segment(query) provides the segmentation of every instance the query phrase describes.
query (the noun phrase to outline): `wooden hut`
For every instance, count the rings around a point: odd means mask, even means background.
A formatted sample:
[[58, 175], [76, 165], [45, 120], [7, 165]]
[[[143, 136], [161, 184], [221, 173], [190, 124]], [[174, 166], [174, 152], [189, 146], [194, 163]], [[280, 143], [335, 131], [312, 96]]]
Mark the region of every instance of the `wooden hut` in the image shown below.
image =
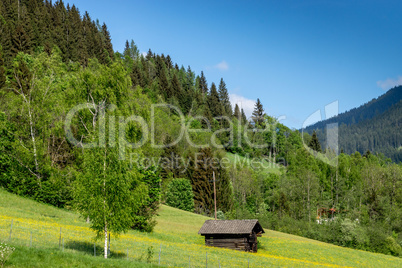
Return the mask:
[[261, 237], [261, 233], [265, 233], [262, 227], [257, 220], [207, 220], [203, 225], [199, 231], [198, 234], [205, 236], [205, 245], [210, 246], [220, 247], [244, 251], [253, 252], [257, 252], [257, 243], [258, 245], [257, 237]]

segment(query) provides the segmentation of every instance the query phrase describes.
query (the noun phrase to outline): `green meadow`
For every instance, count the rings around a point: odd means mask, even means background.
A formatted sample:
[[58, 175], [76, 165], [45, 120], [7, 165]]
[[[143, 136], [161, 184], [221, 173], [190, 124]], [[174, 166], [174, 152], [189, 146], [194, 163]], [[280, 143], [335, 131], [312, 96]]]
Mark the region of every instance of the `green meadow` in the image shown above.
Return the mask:
[[144, 233], [132, 230], [117, 237], [111, 234], [110, 259], [104, 260], [102, 256], [102, 241], [96, 239], [87, 222], [76, 213], [46, 205], [24, 198], [0, 190], [0, 240], [17, 248], [5, 266], [14, 267], [152, 267], [160, 266], [181, 267], [239, 267], [375, 267], [402, 267], [402, 259], [390, 256], [345, 248], [340, 247], [304, 238], [268, 230], [259, 240], [259, 248], [258, 253], [248, 253], [209, 247], [205, 247], [203, 238], [197, 232], [207, 218], [203, 216], [183, 211], [162, 205], [157, 218], [158, 223], [153, 233]]

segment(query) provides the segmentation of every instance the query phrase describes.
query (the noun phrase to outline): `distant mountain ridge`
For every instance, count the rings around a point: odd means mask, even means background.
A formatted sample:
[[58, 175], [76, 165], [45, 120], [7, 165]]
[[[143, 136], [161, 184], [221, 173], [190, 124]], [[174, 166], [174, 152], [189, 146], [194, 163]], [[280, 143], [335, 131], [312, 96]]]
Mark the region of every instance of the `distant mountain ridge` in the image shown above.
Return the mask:
[[324, 129], [327, 124], [336, 123], [336, 121], [339, 125], [344, 124], [349, 125], [358, 123], [365, 120], [370, 119], [383, 113], [389, 109], [392, 106], [398, 103], [402, 98], [402, 86], [398, 86], [389, 90], [384, 94], [377, 98], [375, 98], [368, 102], [356, 108], [354, 108], [346, 112], [342, 113], [337, 116], [330, 118], [326, 120], [320, 121], [306, 128], [309, 132], [315, 129]]
[[338, 123], [339, 127], [339, 149], [349, 154], [353, 153], [357, 151], [363, 154], [368, 150], [375, 153], [382, 153], [386, 156], [397, 162], [402, 162], [402, 85], [391, 89], [379, 97], [365, 104], [332, 118], [318, 122], [306, 128], [305, 131], [311, 134], [315, 130], [320, 141], [324, 148], [326, 143], [326, 125], [333, 123]]

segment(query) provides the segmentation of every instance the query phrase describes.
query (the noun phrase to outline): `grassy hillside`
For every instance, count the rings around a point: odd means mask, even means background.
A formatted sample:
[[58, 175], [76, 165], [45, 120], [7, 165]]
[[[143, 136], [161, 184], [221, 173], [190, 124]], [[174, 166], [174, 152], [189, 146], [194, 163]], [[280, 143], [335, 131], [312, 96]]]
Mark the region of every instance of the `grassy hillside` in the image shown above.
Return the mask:
[[[256, 254], [213, 248], [204, 246], [203, 238], [197, 234], [204, 221], [209, 218], [165, 206], [161, 206], [155, 231], [151, 234], [131, 231], [116, 238], [112, 235], [111, 250], [112, 260], [103, 260], [99, 255], [101, 251], [101, 241], [96, 242], [96, 250], [99, 257], [93, 257], [94, 234], [88, 227], [87, 223], [76, 214], [72, 212], [37, 203], [31, 200], [18, 197], [0, 189], [0, 240], [8, 242], [12, 220], [13, 226], [10, 243], [17, 248], [9, 262], [10, 265], [17, 266], [45, 267], [50, 266], [102, 266], [111, 265], [115, 267], [140, 267], [147, 266], [146, 261], [148, 255], [152, 264], [158, 264], [161, 249], [161, 264], [168, 266], [183, 267], [197, 267], [205, 267], [206, 253], [208, 257], [208, 267], [218, 267], [219, 263], [223, 267], [246, 267], [249, 261], [250, 267], [265, 267], [280, 266], [301, 267], [320, 266], [337, 267], [341, 266], [364, 267], [402, 267], [402, 259], [389, 256], [344, 248], [295, 236], [267, 230], [265, 235], [260, 239], [259, 250]], [[64, 250], [59, 248], [60, 227], [64, 244]], [[31, 241], [31, 231], [33, 248], [29, 248]]]

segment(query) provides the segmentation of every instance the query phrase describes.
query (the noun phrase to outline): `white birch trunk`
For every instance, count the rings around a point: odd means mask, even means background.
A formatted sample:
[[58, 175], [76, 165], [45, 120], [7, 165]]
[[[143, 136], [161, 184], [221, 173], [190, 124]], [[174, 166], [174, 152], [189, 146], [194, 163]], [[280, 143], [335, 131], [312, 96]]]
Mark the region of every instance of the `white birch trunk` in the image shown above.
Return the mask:
[[107, 242], [108, 244], [108, 236], [107, 227], [107, 223], [105, 223], [104, 232], [105, 237], [104, 250], [104, 258], [107, 259], [108, 255], [108, 249], [107, 244], [108, 246]]
[[37, 152], [35, 138], [33, 124], [32, 116], [30, 108], [30, 104], [28, 110], [29, 116], [31, 137], [33, 146], [33, 150], [35, 165], [35, 170], [38, 175], [39, 173], [39, 167], [37, 157]]
[[[38, 184], [41, 185], [41, 179], [39, 173], [39, 168], [37, 152], [35, 137], [34, 125], [32, 116], [31, 105], [31, 95], [32, 93], [30, 89], [29, 94], [30, 95], [26, 95], [23, 91], [23, 89], [20, 81], [18, 77], [15, 75], [15, 79], [17, 80], [20, 90], [21, 91], [19, 91], [15, 89], [13, 91], [22, 96], [23, 100], [27, 105], [28, 114], [30, 129], [30, 134], [32, 142], [33, 147], [33, 151], [35, 166], [35, 174], [38, 179]], [[34, 83], [32, 81], [32, 87], [34, 87]], [[34, 76], [32, 79], [35, 80]], [[19, 3], [21, 1], [18, 1], [18, 5]]]
[[[105, 216], [107, 212], [106, 211], [106, 163], [107, 151], [107, 147], [105, 146], [104, 164], [104, 190], [104, 210]], [[105, 224], [104, 233], [105, 237], [104, 252], [104, 258], [107, 259], [108, 255], [108, 248], [107, 244], [108, 240], [107, 234], [108, 236], [107, 222], [106, 215], [105, 218]]]

